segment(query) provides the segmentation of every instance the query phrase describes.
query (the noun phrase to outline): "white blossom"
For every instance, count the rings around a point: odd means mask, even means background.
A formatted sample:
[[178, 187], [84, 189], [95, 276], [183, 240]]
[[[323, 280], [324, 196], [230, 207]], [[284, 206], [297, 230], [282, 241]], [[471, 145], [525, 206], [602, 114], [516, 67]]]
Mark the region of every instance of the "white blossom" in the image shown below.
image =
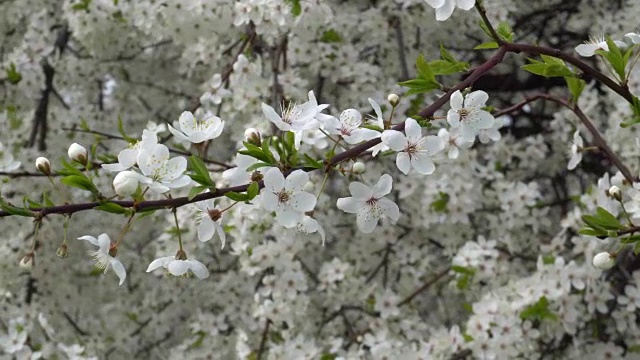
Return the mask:
[[488, 95], [486, 92], [479, 90], [467, 94], [464, 98], [459, 90], [451, 94], [450, 102], [451, 108], [447, 114], [447, 122], [454, 128], [460, 128], [460, 135], [467, 141], [473, 141], [478, 133], [483, 129], [488, 129], [492, 127], [495, 121], [492, 115], [486, 111], [482, 109], [488, 99]]
[[99, 247], [97, 251], [90, 252], [91, 256], [96, 260], [96, 268], [103, 270], [105, 274], [111, 267], [120, 280], [119, 285], [121, 286], [124, 282], [126, 278], [126, 271], [122, 263], [118, 259], [111, 255], [113, 250], [110, 238], [105, 232], [96, 238], [92, 236], [86, 235], [78, 238], [78, 240], [84, 240], [89, 242], [94, 245]]
[[184, 276], [190, 270], [197, 278], [202, 279], [209, 277], [209, 272], [206, 266], [199, 261], [190, 259], [182, 260], [176, 259], [173, 255], [156, 259], [150, 263], [146, 271], [146, 272], [150, 272], [158, 268], [162, 267], [166, 268], [169, 273], [174, 276]]
[[448, 19], [452, 14], [455, 8], [457, 7], [463, 10], [469, 10], [475, 6], [475, 0], [425, 0], [427, 4], [436, 10], [436, 21], [444, 21]]
[[[204, 119], [198, 119], [190, 112], [186, 111], [181, 114], [177, 123], [174, 123], [174, 126], [168, 125], [169, 130], [176, 138], [196, 144], [216, 138], [222, 133], [224, 126], [224, 122], [218, 117], [211, 115], [210, 116], [204, 115]], [[174, 128], [175, 125], [178, 129]]]
[[429, 175], [434, 172], [435, 166], [431, 158], [444, 149], [445, 143], [440, 137], [431, 135], [423, 138], [421, 126], [412, 118], [407, 118], [405, 122], [405, 130], [406, 136], [399, 131], [391, 130], [385, 130], [382, 134], [382, 141], [391, 149], [398, 152], [396, 159], [396, 164], [399, 170], [405, 174], [409, 173], [411, 167], [421, 174]]
[[309, 180], [308, 174], [301, 170], [293, 171], [285, 180], [284, 176], [278, 168], [270, 168], [264, 175], [264, 189], [261, 191], [259, 201], [264, 209], [271, 211], [275, 211], [278, 223], [287, 228], [292, 228], [302, 221], [305, 213], [314, 210], [316, 203], [316, 196], [302, 190]]
[[165, 145], [157, 144], [149, 148], [142, 149], [137, 159], [138, 165], [144, 176], [139, 179], [141, 183], [148, 186], [151, 191], [158, 193], [163, 193], [168, 191], [173, 188], [179, 188], [188, 185], [192, 180], [184, 173], [187, 167], [187, 160], [183, 157], [175, 157], [170, 159], [169, 150]]

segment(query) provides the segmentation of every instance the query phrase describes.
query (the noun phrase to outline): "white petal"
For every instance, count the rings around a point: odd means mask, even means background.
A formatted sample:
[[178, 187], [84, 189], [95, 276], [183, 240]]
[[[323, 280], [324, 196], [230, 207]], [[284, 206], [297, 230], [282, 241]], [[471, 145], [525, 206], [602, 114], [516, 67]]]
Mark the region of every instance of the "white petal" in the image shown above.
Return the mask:
[[495, 121], [494, 117], [489, 113], [485, 111], [474, 111], [469, 114], [466, 121], [472, 126], [477, 129], [488, 129], [492, 127]]
[[392, 185], [393, 181], [391, 176], [387, 174], [383, 174], [380, 178], [378, 182], [376, 184], [373, 189], [373, 193], [374, 197], [378, 199], [390, 193], [392, 188]]
[[411, 163], [415, 170], [421, 174], [428, 175], [432, 174], [435, 170], [435, 165], [429, 157], [425, 156], [419, 156], [412, 158]]
[[370, 199], [373, 195], [373, 190], [367, 186], [362, 183], [358, 182], [351, 182], [349, 185], [349, 189], [352, 196], [356, 198], [366, 200]]
[[477, 134], [476, 130], [471, 126], [463, 122], [461, 125], [460, 129], [460, 133], [463, 139], [467, 141], [474, 141]]
[[425, 0], [427, 4], [431, 6], [431, 7], [435, 9], [440, 7], [444, 4], [445, 0]]
[[573, 155], [570, 160], [567, 167], [568, 170], [572, 170], [576, 168], [579, 163], [581, 162], [582, 158], [582, 153], [577, 153]]
[[407, 140], [414, 143], [420, 139], [422, 138], [422, 130], [420, 126], [416, 120], [412, 118], [407, 118], [405, 122], [405, 132]]
[[177, 138], [184, 141], [188, 141], [190, 139], [186, 136], [180, 131], [176, 129], [169, 124], [168, 125], [169, 131]]
[[396, 161], [396, 165], [401, 172], [406, 175], [409, 173], [411, 165], [410, 158], [408, 154], [404, 152], [400, 152], [397, 154]]
[[455, 7], [454, 1], [450, 0], [449, 1], [445, 1], [444, 5], [436, 9], [436, 20], [439, 21], [444, 21], [448, 19], [452, 14]]
[[381, 138], [382, 142], [386, 145], [391, 149], [395, 151], [402, 151], [406, 147], [407, 143], [407, 138], [401, 132], [394, 130], [386, 130], [382, 133]]
[[171, 182], [172, 183], [170, 183], [166, 185], [170, 188], [180, 188], [188, 185], [192, 182], [190, 177], [186, 175], [181, 175], [181, 176]]
[[278, 192], [284, 188], [285, 180], [284, 176], [278, 168], [272, 167], [265, 173], [264, 178], [264, 188], [269, 191]]
[[279, 207], [276, 211], [276, 219], [282, 226], [286, 228], [290, 228], [295, 227], [297, 223], [301, 221], [304, 215], [303, 213], [296, 211], [290, 207]]
[[429, 156], [436, 154], [444, 149], [446, 145], [445, 141], [441, 137], [430, 135], [424, 138], [425, 139], [421, 147], [429, 153]]
[[315, 208], [316, 202], [316, 196], [307, 192], [298, 192], [291, 195], [288, 202], [293, 209], [299, 212], [307, 212], [311, 211]]
[[632, 41], [633, 44], [640, 44], [640, 34], [636, 33], [628, 33], [624, 35], [628, 38]]
[[385, 215], [395, 222], [399, 219], [400, 214], [399, 209], [396, 203], [391, 200], [386, 198], [379, 199], [379, 204], [382, 208]]
[[179, 156], [181, 157], [175, 157], [166, 162], [164, 167], [165, 171], [165, 176], [161, 180], [167, 181], [171, 181], [176, 179], [186, 171], [187, 166], [187, 162], [186, 158]]
[[460, 117], [459, 113], [455, 110], [454, 109], [450, 109], [447, 114], [447, 121], [452, 128], [458, 128], [460, 124]]
[[593, 44], [588, 43], [586, 44], [581, 44], [575, 47], [576, 52], [580, 55], [584, 57], [590, 57], [594, 55], [596, 50], [600, 49], [599, 45]]
[[215, 222], [214, 223], [216, 230], [220, 238], [221, 242], [221, 248], [225, 248], [224, 247], [226, 243], [226, 235], [223, 228], [219, 223]]
[[469, 108], [473, 107], [484, 106], [484, 105], [488, 99], [488, 94], [482, 90], [478, 90], [470, 93], [465, 98], [464, 104], [465, 108]]
[[163, 257], [156, 259], [150, 263], [146, 271], [146, 272], [150, 272], [160, 267], [165, 267], [172, 261], [176, 259], [172, 256], [166, 256], [168, 257]]
[[170, 273], [175, 276], [179, 276], [183, 275], [187, 272], [189, 268], [189, 264], [185, 261], [181, 260], [175, 260], [170, 263], [169, 264], [167, 268]]
[[112, 258], [110, 262], [112, 268], [115, 273], [119, 278], [120, 279], [119, 286], [121, 286], [124, 282], [126, 278], [126, 271], [123, 265], [118, 259]]
[[260, 199], [260, 204], [261, 202], [263, 208], [268, 211], [275, 211], [279, 203], [279, 199], [277, 195], [274, 193], [269, 191], [265, 191], [261, 194]]
[[462, 95], [460, 91], [458, 90], [451, 95], [450, 100], [450, 108], [456, 111], [462, 109], [463, 102], [464, 100]]
[[350, 213], [356, 213], [365, 206], [365, 201], [352, 197], [345, 198], [339, 198], [337, 201], [337, 208], [345, 212]]
[[208, 277], [209, 276], [209, 272], [206, 266], [200, 262], [195, 260], [187, 260], [188, 263], [190, 268], [194, 275], [200, 279], [203, 279]]
[[185, 134], [188, 136], [193, 133], [193, 129], [195, 129], [197, 121], [192, 113], [188, 111], [184, 111], [180, 116], [178, 121], [180, 126], [180, 130]]
[[475, 4], [476, 0], [457, 0], [457, 7], [463, 10], [469, 10], [475, 6]]
[[309, 180], [309, 176], [305, 171], [301, 170], [296, 170], [289, 174], [285, 181], [284, 188], [288, 191], [301, 191]]
[[201, 223], [197, 228], [197, 232], [199, 240], [204, 242], [210, 240], [214, 236], [216, 228], [215, 229], [214, 221], [208, 218], [206, 214], [202, 214], [207, 218], [203, 218]]
[[357, 225], [360, 230], [364, 233], [370, 233], [374, 230], [376, 226], [378, 221], [378, 217], [375, 217], [373, 213], [367, 208], [358, 211], [357, 216]]
[[99, 235], [97, 241], [98, 245], [100, 248], [100, 252], [107, 253], [108, 253], [109, 250], [111, 245], [111, 241], [109, 237], [106, 233], [102, 233], [104, 234]]
[[99, 246], [98, 239], [92, 236], [83, 236], [76, 239], [80, 240], [84, 240], [87, 241], [96, 246]]

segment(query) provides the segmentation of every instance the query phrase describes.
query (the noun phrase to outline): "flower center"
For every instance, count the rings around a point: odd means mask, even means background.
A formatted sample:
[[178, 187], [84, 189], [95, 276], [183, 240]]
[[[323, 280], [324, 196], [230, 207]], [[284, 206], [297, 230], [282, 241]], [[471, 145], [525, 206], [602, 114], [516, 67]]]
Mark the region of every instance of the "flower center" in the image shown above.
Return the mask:
[[289, 193], [284, 191], [277, 194], [278, 195], [278, 199], [279, 203], [285, 203], [289, 201]]
[[463, 120], [467, 119], [466, 118], [470, 113], [471, 112], [467, 109], [463, 109], [465, 108], [458, 110], [458, 114], [460, 115], [460, 119]]
[[219, 209], [207, 209], [208, 216], [214, 221], [218, 221], [221, 217], [222, 213]]

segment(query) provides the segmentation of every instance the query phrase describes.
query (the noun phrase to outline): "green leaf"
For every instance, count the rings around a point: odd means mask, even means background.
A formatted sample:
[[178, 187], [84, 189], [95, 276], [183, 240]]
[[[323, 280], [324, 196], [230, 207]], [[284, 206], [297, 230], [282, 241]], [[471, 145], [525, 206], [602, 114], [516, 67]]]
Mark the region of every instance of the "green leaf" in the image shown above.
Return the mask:
[[207, 186], [196, 186], [192, 188], [191, 188], [187, 197], [190, 202], [194, 197], [208, 188]]
[[29, 209], [17, 207], [10, 204], [6, 202], [5, 201], [4, 199], [0, 198], [0, 208], [6, 212], [12, 215], [22, 216], [29, 217], [35, 217], [35, 213]]
[[204, 162], [198, 157], [192, 154], [188, 159], [188, 164], [189, 168], [193, 173], [188, 175], [193, 180], [200, 184], [210, 188], [214, 188], [215, 184], [211, 178], [208, 170]]
[[240, 202], [248, 201], [248, 195], [246, 194], [235, 192], [228, 192], [223, 195], [232, 200]]
[[439, 83], [424, 79], [413, 79], [397, 83], [402, 86], [407, 87], [411, 89], [405, 94], [408, 95], [423, 93], [428, 92], [436, 89], [440, 89], [442, 87]]
[[454, 265], [451, 268], [451, 270], [457, 273], [458, 273], [466, 275], [475, 275], [476, 271], [473, 268], [469, 267], [465, 267]]
[[74, 175], [80, 176], [84, 176], [84, 175], [81, 170], [77, 169], [73, 164], [69, 163], [63, 159], [61, 161], [63, 168], [57, 171], [57, 174], [65, 176]]
[[62, 178], [61, 183], [65, 184], [65, 185], [78, 188], [95, 193], [98, 191], [92, 181], [84, 175], [71, 175]]
[[124, 129], [123, 120], [119, 115], [118, 118], [118, 128], [119, 132], [124, 139], [129, 143], [131, 144], [135, 144], [137, 141], [137, 140], [127, 135]]
[[123, 207], [115, 203], [111, 202], [105, 202], [95, 207], [94, 209], [103, 211], [116, 214], [127, 214], [131, 213], [131, 210]]
[[307, 154], [303, 154], [304, 157], [306, 161], [304, 165], [306, 167], [310, 167], [318, 169], [320, 169], [324, 166], [323, 165], [322, 161], [319, 161], [312, 158], [308, 155]]
[[610, 36], [606, 36], [606, 42], [610, 51], [599, 50], [595, 52], [601, 55], [608, 60], [610, 64], [618, 76], [620, 81], [624, 83], [626, 76], [625, 71], [626, 63], [624, 59], [623, 55], [617, 44], [612, 40]]
[[503, 21], [499, 23], [497, 28], [496, 31], [499, 36], [504, 40], [508, 42], [512, 42], [513, 40], [513, 36], [514, 34], [509, 24]]
[[249, 201], [253, 199], [258, 195], [259, 191], [259, 186], [257, 182], [253, 182], [248, 186], [247, 191], [247, 200]]
[[446, 49], [442, 43], [440, 43], [440, 53], [441, 57], [444, 61], [453, 63], [457, 63], [457, 62], [454, 58]]
[[464, 71], [468, 69], [469, 64], [465, 62], [450, 62], [443, 60], [434, 60], [429, 63], [432, 71], [436, 75], [446, 75], [450, 74]]
[[498, 43], [493, 41], [489, 42], [486, 42], [476, 46], [472, 49], [477, 50], [496, 49], [499, 47]]
[[300, 0], [286, 0], [286, 2], [290, 4], [291, 8], [291, 14], [295, 17], [299, 16], [301, 13], [301, 7]]
[[416, 60], [416, 67], [418, 74], [418, 78], [427, 80], [433, 83], [437, 83], [435, 76], [429, 64], [421, 53]]
[[549, 64], [540, 62], [535, 62], [535, 63], [524, 65], [521, 68], [526, 71], [545, 77], [569, 77], [574, 75], [569, 68], [565, 65], [561, 65], [554, 63]]
[[8, 82], [14, 85], [18, 84], [22, 79], [22, 77], [21, 73], [16, 70], [16, 67], [14, 63], [11, 63], [7, 69], [5, 69], [5, 70], [7, 77]]
[[246, 170], [248, 172], [250, 172], [262, 167], [272, 167], [272, 164], [270, 164], [262, 162], [258, 162], [249, 166]]
[[329, 29], [324, 32], [320, 38], [320, 41], [326, 43], [338, 43], [343, 42], [343, 40], [339, 33], [335, 30], [333, 29]]
[[636, 243], [640, 241], [640, 234], [635, 234], [620, 239], [621, 243], [627, 244]]
[[549, 310], [549, 303], [546, 297], [542, 296], [537, 303], [531, 305], [524, 309], [520, 314], [520, 318], [523, 320], [536, 320], [541, 321], [547, 319], [556, 320], [558, 316]]
[[606, 236], [606, 231], [601, 230], [597, 230], [590, 227], [584, 227], [578, 231], [579, 234], [591, 236], [597, 236], [595, 237], [602, 236]]
[[88, 12], [89, 8], [90, 3], [91, 5], [91, 0], [81, 0], [80, 3], [75, 3], [77, 4], [72, 5], [72, 9], [76, 11], [79, 11], [83, 10]]
[[[245, 146], [246, 150], [242, 150], [238, 151], [238, 153], [253, 157], [266, 163], [271, 163], [271, 159], [270, 159], [269, 155], [264, 153], [262, 148], [256, 146], [252, 144], [247, 142], [243, 142], [244, 146]], [[271, 156], [273, 156], [270, 152]]]
[[571, 97], [574, 103], [576, 103], [585, 87], [586, 83], [585, 81], [579, 78], [575, 77], [566, 77], [564, 78], [571, 94]]
[[450, 197], [447, 193], [441, 192], [439, 192], [438, 197], [438, 199], [437, 199], [430, 204], [431, 208], [436, 212], [443, 213], [447, 211], [447, 208]]
[[601, 226], [607, 229], [612, 230], [618, 230], [622, 228], [621, 224], [617, 218], [605, 209], [601, 207], [597, 207], [596, 214], [600, 222]]

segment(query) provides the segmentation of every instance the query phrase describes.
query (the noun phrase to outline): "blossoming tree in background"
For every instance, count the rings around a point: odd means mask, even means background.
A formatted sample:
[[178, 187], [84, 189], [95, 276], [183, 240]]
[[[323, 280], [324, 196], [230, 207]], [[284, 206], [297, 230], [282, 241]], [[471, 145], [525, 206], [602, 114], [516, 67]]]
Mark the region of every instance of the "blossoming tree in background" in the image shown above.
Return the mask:
[[97, 0], [0, 1], [0, 125], [0, 219], [3, 230], [0, 243], [0, 356], [15, 359], [211, 358], [216, 359], [505, 359], [517, 358], [635, 359], [640, 351], [640, 329], [637, 313], [640, 302], [640, 184], [638, 174], [640, 106], [638, 2], [567, 2], [511, 0], [395, 0], [366, 1], [298, 0], [137, 1]]

